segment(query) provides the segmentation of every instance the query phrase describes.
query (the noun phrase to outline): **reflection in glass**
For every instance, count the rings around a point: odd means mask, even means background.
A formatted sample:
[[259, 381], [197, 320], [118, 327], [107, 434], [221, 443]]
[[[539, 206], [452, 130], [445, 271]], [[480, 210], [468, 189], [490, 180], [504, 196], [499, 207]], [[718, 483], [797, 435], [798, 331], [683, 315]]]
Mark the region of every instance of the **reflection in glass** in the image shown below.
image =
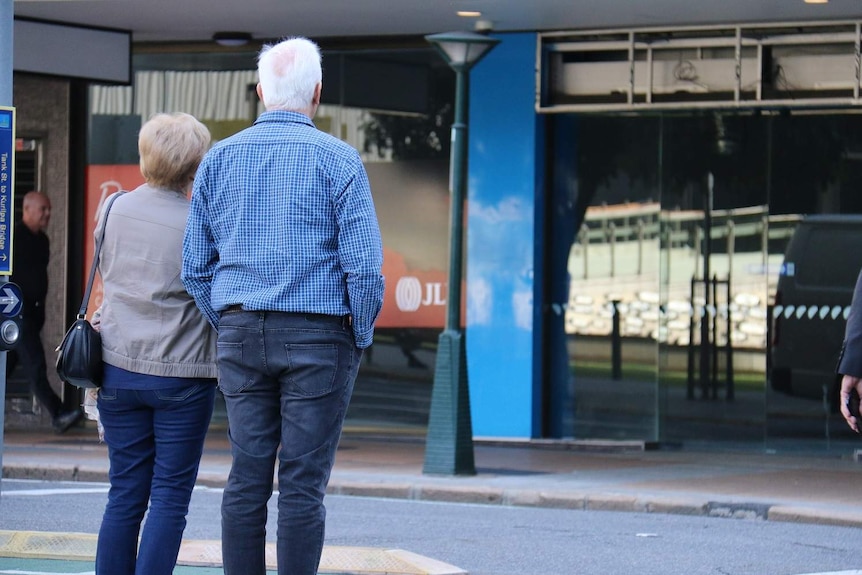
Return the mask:
[[769, 383], [767, 397], [768, 445], [777, 448], [847, 449], [858, 441], [837, 413], [837, 379], [834, 374], [856, 277], [862, 264], [862, 225], [857, 214], [862, 213], [862, 196], [859, 192], [862, 181], [862, 133], [862, 118], [855, 114], [840, 113], [784, 114], [769, 118], [771, 162], [769, 194], [770, 220], [770, 355]]
[[764, 238], [766, 229], [765, 150], [762, 125], [757, 116], [706, 112], [698, 115], [663, 118], [662, 215], [666, 232], [663, 242], [663, 286], [666, 299], [666, 339], [661, 343], [662, 439], [669, 442], [763, 442], [766, 323], [766, 286]]
[[656, 342], [659, 336], [659, 212], [657, 119], [643, 118], [583, 117], [577, 123], [578, 147], [577, 167], [579, 203], [584, 206], [582, 220], [568, 257], [569, 292], [564, 325], [573, 384], [572, 397], [573, 409], [571, 435], [577, 438], [656, 439]]
[[[646, 117], [578, 117], [574, 159], [581, 223], [568, 257], [569, 294], [564, 324], [571, 370], [571, 435], [575, 437], [656, 440], [672, 444], [831, 449], [851, 436], [835, 412], [835, 366], [853, 283], [862, 263], [862, 231], [862, 217], [805, 219], [814, 214], [859, 214], [862, 210], [859, 189], [862, 178], [862, 118], [846, 114], [776, 114], [702, 111]], [[807, 286], [824, 284], [819, 278], [831, 278], [817, 296]], [[788, 248], [795, 235], [797, 248]]]
[[[549, 263], [542, 280], [552, 297], [547, 315], [549, 342], [540, 357], [549, 380], [535, 383], [548, 394], [543, 428], [549, 436], [780, 447], [830, 448], [855, 439], [835, 413], [832, 373], [843, 333], [849, 283], [862, 263], [845, 256], [862, 254], [862, 238], [825, 230], [826, 237], [806, 240], [838, 260], [818, 258], [819, 271], [784, 256], [802, 221], [814, 214], [862, 215], [862, 116], [844, 111], [694, 111], [648, 115], [550, 115], [549, 174], [555, 192], [549, 201]], [[371, 179], [386, 249], [387, 299], [373, 348], [367, 353], [347, 420], [350, 425], [397, 426], [423, 434], [426, 421], [436, 341], [444, 320], [448, 215], [448, 164], [454, 75], [429, 47], [421, 50], [373, 50], [325, 53], [324, 101], [316, 119], [319, 128], [347, 141], [361, 152]], [[184, 111], [200, 117], [220, 140], [250, 124], [261, 110], [255, 95], [254, 54], [223, 60], [186, 54], [136, 56], [133, 87], [92, 86], [90, 140], [112, 149], [115, 164], [135, 164], [136, 158], [118, 157], [127, 138], [134, 154], [135, 126], [155, 112]], [[796, 275], [828, 277], [843, 299], [790, 301], [778, 283]], [[790, 329], [797, 320], [802, 334], [816, 334], [820, 349], [810, 346]], [[789, 355], [797, 364], [771, 365], [782, 357], [774, 345], [793, 346]], [[815, 372], [804, 393], [798, 369]]]

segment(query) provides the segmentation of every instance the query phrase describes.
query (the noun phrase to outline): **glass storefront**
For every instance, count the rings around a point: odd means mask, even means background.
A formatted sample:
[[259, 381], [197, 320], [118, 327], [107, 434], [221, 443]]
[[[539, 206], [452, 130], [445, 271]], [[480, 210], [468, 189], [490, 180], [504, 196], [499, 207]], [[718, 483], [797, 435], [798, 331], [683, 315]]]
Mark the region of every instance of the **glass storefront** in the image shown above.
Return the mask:
[[[781, 304], [776, 297], [780, 278], [788, 275], [783, 255], [800, 222], [812, 214], [849, 214], [861, 212], [859, 190], [862, 116], [846, 113], [739, 113], [696, 111], [642, 116], [579, 115], [557, 118], [556, 144], [572, 150], [554, 170], [576, 175], [567, 193], [575, 188], [578, 202], [571, 215], [579, 225], [563, 241], [556, 264], [566, 266], [569, 283], [562, 327], [570, 381], [568, 397], [554, 398], [571, 406], [560, 435], [578, 438], [615, 438], [680, 443], [740, 444], [773, 447], [827, 447], [853, 437], [830, 403], [846, 308], [862, 258], [843, 255], [862, 251], [862, 243], [855, 234], [829, 227], [817, 241], [819, 269], [840, 270], [824, 281], [832, 299]], [[774, 325], [789, 333], [790, 320], [809, 322], [802, 331], [817, 330], [818, 355], [801, 363], [802, 343], [798, 342], [791, 369], [809, 373], [814, 362], [826, 365], [807, 389], [800, 374], [794, 375], [794, 387], [772, 381]], [[805, 274], [823, 276], [800, 257], [789, 273], [802, 281]]]
[[[365, 354], [347, 419], [347, 427], [424, 435], [429, 409], [437, 338], [444, 325], [448, 247], [450, 129], [453, 119], [454, 74], [427, 44], [420, 47], [391, 49], [323, 50], [324, 75], [322, 101], [314, 120], [317, 127], [351, 144], [361, 153], [369, 176], [383, 236], [387, 284], [386, 301], [377, 325], [374, 344]], [[156, 112], [185, 112], [194, 115], [208, 126], [215, 140], [225, 138], [251, 124], [263, 109], [254, 91], [257, 80], [256, 53], [246, 52], [224, 54], [158, 51], [134, 54], [135, 85], [131, 87], [93, 86], [90, 96], [91, 131], [88, 176], [88, 213], [93, 214], [100, 201], [117, 188], [132, 189], [142, 182], [137, 166], [136, 139], [140, 124]], [[222, 421], [223, 413], [216, 413], [216, 422]], [[97, 286], [93, 297], [101, 297]]]
[[[548, 345], [536, 359], [546, 377], [532, 384], [546, 391], [541, 432], [549, 437], [650, 441], [688, 444], [826, 448], [853, 438], [829, 400], [852, 283], [862, 264], [862, 231], [856, 236], [852, 222], [816, 230], [816, 270], [800, 258], [787, 267], [784, 254], [801, 223], [813, 214], [861, 214], [862, 116], [846, 112], [698, 111], [549, 115], [546, 166], [550, 192], [546, 231], [548, 262], [542, 283], [549, 296]], [[373, 346], [366, 353], [346, 423], [355, 429], [424, 435], [429, 410], [437, 338], [444, 324], [449, 215], [448, 166], [455, 76], [429, 47], [363, 50], [324, 50], [324, 100], [315, 119], [317, 126], [359, 149], [369, 173], [384, 240], [387, 291]], [[132, 188], [139, 183], [134, 139], [141, 121], [157, 111], [184, 111], [200, 117], [219, 140], [249, 125], [262, 109], [254, 96], [254, 54], [158, 53], [135, 55], [135, 87], [93, 87], [91, 94], [91, 148], [88, 175], [89, 213], [112, 187]], [[797, 302], [779, 288], [789, 277], [804, 283], [808, 277], [826, 278], [828, 298]], [[817, 343], [808, 345], [791, 333], [799, 328]]]

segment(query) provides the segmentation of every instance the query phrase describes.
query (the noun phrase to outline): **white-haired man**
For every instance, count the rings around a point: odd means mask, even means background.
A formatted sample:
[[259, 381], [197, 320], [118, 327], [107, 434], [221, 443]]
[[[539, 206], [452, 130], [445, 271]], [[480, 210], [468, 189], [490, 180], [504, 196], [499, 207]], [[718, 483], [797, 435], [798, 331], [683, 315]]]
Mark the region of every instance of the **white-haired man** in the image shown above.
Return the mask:
[[218, 143], [207, 153], [196, 174], [183, 250], [183, 282], [218, 333], [219, 387], [225, 397], [233, 462], [222, 503], [222, 551], [226, 575], [264, 575], [265, 525], [275, 463], [278, 459], [277, 561], [279, 575], [316, 575], [324, 542], [325, 508], [322, 504], [343, 422], [364, 348], [370, 345], [383, 296], [382, 243], [367, 175], [357, 151], [343, 142], [316, 129], [312, 121], [320, 102], [322, 76], [320, 48], [305, 38], [292, 38], [261, 50], [257, 91], [266, 108], [254, 125]]

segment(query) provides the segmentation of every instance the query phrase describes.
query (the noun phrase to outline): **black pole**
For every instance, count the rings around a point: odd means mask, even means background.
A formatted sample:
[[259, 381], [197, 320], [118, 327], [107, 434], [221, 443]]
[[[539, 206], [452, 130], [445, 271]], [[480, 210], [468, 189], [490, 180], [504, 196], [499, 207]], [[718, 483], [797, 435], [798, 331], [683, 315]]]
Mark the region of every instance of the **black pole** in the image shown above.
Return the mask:
[[700, 365], [700, 381], [702, 398], [706, 398], [708, 394], [710, 374], [710, 339], [711, 341], [709, 311], [711, 303], [711, 292], [709, 288], [711, 245], [711, 234], [712, 220], [711, 215], [714, 179], [713, 174], [709, 172], [705, 191], [704, 204], [703, 264], [704, 303], [701, 316]]
[[726, 283], [726, 292], [725, 296], [728, 303], [727, 310], [727, 326], [726, 349], [726, 400], [735, 400], [733, 356], [732, 333], [732, 321], [730, 301], [731, 293], [731, 276], [729, 272]]
[[711, 281], [712, 300], [715, 313], [711, 314], [711, 340], [710, 344], [711, 354], [711, 391], [712, 399], [717, 399], [718, 377], [718, 315], [717, 311], [718, 303], [718, 278], [714, 275]]
[[[89, 85], [87, 81], [75, 79], [69, 81], [69, 109], [70, 113], [69, 134], [68, 183], [69, 189], [66, 225], [68, 246], [85, 245], [85, 217], [86, 177], [88, 130], [87, 118]], [[67, 261], [66, 319], [63, 325], [70, 325], [74, 319], [83, 296], [84, 274], [84, 249], [70, 249]], [[70, 410], [79, 409], [82, 399], [82, 390], [62, 382], [62, 398], [64, 408]]]
[[686, 397], [690, 400], [694, 399], [694, 360], [695, 332], [696, 312], [693, 305], [695, 294], [695, 286], [697, 281], [697, 277], [692, 277], [690, 281], [690, 294], [689, 301], [692, 302], [692, 312], [690, 317], [689, 332], [689, 338], [687, 360], [687, 392]]
[[621, 300], [612, 300], [612, 379], [617, 380], [622, 379], [621, 358], [621, 341], [620, 320], [619, 305]]

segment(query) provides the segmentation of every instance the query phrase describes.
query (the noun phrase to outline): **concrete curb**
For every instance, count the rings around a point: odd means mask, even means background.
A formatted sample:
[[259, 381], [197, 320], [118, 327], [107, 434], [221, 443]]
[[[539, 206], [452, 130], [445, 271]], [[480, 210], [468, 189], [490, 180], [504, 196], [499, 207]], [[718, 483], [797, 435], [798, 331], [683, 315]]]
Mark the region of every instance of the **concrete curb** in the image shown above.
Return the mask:
[[720, 518], [787, 522], [855, 527], [862, 527], [862, 512], [844, 512], [807, 507], [766, 503], [755, 501], [725, 501], [707, 500], [693, 496], [648, 496], [619, 493], [604, 493], [569, 491], [548, 491], [524, 489], [501, 489], [482, 486], [474, 487], [400, 483], [387, 484], [362, 482], [354, 480], [341, 482], [334, 478], [330, 483], [328, 493], [340, 495], [418, 500], [424, 501], [567, 509], [716, 517]]
[[828, 514], [816, 509], [784, 505], [777, 505], [769, 508], [768, 513], [768, 520], [773, 521], [777, 521], [851, 527], [862, 527], [862, 513], [833, 511]]
[[43, 466], [23, 466], [3, 464], [2, 477], [10, 479], [21, 479], [51, 481], [71, 481], [108, 482], [108, 472], [102, 467], [93, 467]]
[[[722, 501], [691, 496], [670, 496], [588, 491], [535, 489], [511, 489], [481, 485], [476, 486], [452, 485], [426, 481], [385, 483], [369, 480], [333, 477], [327, 490], [328, 494], [351, 496], [414, 500], [421, 501], [584, 510], [685, 515], [855, 527], [862, 527], [862, 512], [858, 512], [755, 501]], [[3, 477], [11, 479], [30, 479], [56, 481], [81, 481], [108, 482], [107, 470], [95, 467], [25, 466], [11, 464], [3, 466]], [[200, 474], [198, 484], [219, 488], [224, 486], [226, 480], [222, 474]]]

